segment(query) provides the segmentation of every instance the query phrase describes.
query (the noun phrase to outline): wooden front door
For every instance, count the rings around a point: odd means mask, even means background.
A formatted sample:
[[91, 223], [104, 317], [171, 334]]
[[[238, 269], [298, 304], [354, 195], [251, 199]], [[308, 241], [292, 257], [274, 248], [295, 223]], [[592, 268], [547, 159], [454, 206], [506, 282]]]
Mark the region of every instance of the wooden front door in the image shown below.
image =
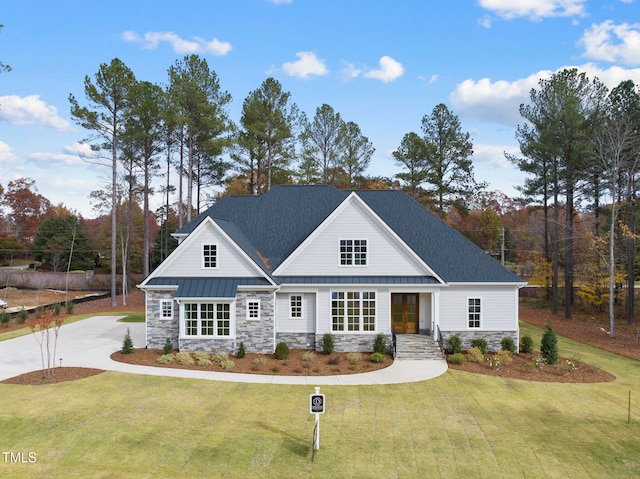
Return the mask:
[[418, 333], [419, 326], [418, 321], [418, 294], [391, 294], [392, 306], [392, 320], [394, 332], [398, 334], [413, 334]]

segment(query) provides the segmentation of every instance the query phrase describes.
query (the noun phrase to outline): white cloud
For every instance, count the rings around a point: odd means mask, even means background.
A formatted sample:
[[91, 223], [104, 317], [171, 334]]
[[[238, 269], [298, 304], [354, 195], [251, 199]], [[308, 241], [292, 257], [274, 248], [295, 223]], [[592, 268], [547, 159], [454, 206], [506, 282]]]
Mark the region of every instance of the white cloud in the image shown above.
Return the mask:
[[8, 122], [14, 125], [40, 125], [63, 131], [72, 131], [73, 129], [70, 123], [58, 115], [56, 107], [47, 104], [41, 100], [39, 95], [32, 95], [24, 97], [13, 95], [0, 97], [0, 119]]
[[516, 167], [505, 157], [505, 152], [516, 156], [520, 154], [519, 146], [510, 145], [508, 146], [503, 145], [487, 144], [474, 144], [473, 147], [474, 151], [473, 156], [475, 165], [475, 163], [486, 165], [498, 169], [512, 169]]
[[322, 60], [318, 59], [314, 52], [299, 52], [295, 55], [299, 58], [294, 62], [287, 62], [282, 65], [282, 70], [288, 75], [300, 78], [306, 78], [312, 75], [317, 75], [322, 76], [327, 74], [328, 70]]
[[[4, 167], [12, 165], [18, 162], [18, 157], [12, 153], [12, 148], [7, 144], [1, 141], [0, 142], [0, 164]], [[6, 178], [2, 180], [6, 182]]]
[[356, 67], [353, 63], [343, 62], [345, 66], [340, 70], [341, 77], [346, 81], [356, 78], [361, 75], [362, 71], [361, 69]]
[[[547, 17], [558, 17], [581, 16], [585, 15], [584, 5], [587, 0], [478, 0], [481, 7], [491, 11], [500, 17], [509, 20], [516, 18], [525, 17], [531, 20], [540, 20]], [[490, 19], [484, 18], [480, 23], [487, 27], [490, 26]]]
[[122, 35], [123, 41], [135, 43], [141, 43], [144, 48], [149, 49], [156, 49], [160, 43], [165, 42], [170, 44], [174, 52], [180, 54], [185, 54], [208, 53], [218, 56], [226, 55], [232, 48], [230, 42], [223, 42], [215, 38], [209, 41], [195, 36], [190, 40], [183, 39], [173, 32], [146, 32], [142, 38], [137, 32], [131, 31], [125, 31]]
[[640, 24], [629, 24], [625, 23], [617, 25], [608, 20], [600, 24], [593, 24], [590, 29], [586, 30], [579, 42], [585, 49], [583, 56], [596, 60], [601, 60], [609, 62], [619, 62], [626, 65], [640, 65]]
[[[502, 80], [494, 81], [488, 78], [478, 80], [468, 79], [457, 85], [450, 97], [453, 109], [465, 120], [484, 120], [511, 126], [524, 122], [519, 113], [519, 104], [528, 103], [531, 89], [539, 89], [539, 79], [548, 79], [554, 72], [547, 70], [543, 70], [521, 79], [511, 82]], [[560, 68], [556, 72], [560, 71], [566, 68], [577, 68], [579, 72], [585, 72], [590, 79], [597, 78], [611, 90], [624, 80], [631, 79], [636, 83], [640, 83], [640, 68], [632, 69], [626, 69], [616, 66], [606, 69], [601, 69], [591, 62], [577, 67], [568, 66]]]
[[380, 58], [379, 63], [380, 68], [376, 70], [370, 70], [363, 75], [367, 78], [377, 79], [386, 83], [393, 81], [402, 76], [404, 72], [404, 68], [401, 63], [388, 56], [384, 56]]

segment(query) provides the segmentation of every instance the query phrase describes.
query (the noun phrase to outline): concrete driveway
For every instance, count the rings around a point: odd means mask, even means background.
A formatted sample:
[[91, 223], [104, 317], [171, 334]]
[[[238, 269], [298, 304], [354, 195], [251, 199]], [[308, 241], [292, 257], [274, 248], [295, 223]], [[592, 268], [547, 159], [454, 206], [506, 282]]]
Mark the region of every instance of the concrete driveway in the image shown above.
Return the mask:
[[[58, 367], [62, 357], [62, 366], [84, 367], [138, 374], [236, 382], [282, 384], [319, 385], [356, 385], [389, 384], [423, 381], [439, 376], [447, 370], [446, 360], [397, 360], [388, 368], [360, 374], [309, 377], [299, 376], [258, 375], [208, 371], [187, 370], [131, 365], [111, 360], [110, 355], [115, 351], [120, 350], [128, 328], [135, 347], [143, 347], [145, 343], [145, 323], [122, 323], [117, 320], [123, 316], [97, 316], [62, 326], [60, 331], [55, 359], [55, 363]], [[0, 380], [2, 380], [42, 368], [42, 363], [39, 345], [33, 335], [29, 334], [18, 338], [0, 342]]]

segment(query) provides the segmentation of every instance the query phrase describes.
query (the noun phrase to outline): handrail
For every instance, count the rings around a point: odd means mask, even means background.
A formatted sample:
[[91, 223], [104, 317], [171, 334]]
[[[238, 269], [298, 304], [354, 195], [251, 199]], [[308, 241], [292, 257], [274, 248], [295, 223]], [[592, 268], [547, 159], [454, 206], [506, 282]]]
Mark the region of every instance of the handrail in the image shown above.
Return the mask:
[[441, 331], [439, 325], [436, 325], [437, 331], [437, 342], [441, 351], [443, 358], [445, 358], [446, 357], [445, 353], [445, 349], [444, 345]]

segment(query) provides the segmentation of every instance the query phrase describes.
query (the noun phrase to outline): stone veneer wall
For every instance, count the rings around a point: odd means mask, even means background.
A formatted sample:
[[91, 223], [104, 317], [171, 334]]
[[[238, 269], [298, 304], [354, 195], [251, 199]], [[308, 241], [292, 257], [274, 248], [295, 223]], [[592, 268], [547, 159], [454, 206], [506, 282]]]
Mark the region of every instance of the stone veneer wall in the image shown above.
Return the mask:
[[513, 340], [515, 345], [519, 350], [519, 338], [516, 331], [442, 331], [443, 343], [446, 349], [449, 337], [456, 335], [462, 340], [462, 345], [463, 349], [469, 349], [471, 346], [471, 340], [478, 338], [483, 338], [487, 341], [489, 351], [498, 351], [502, 348], [501, 343], [502, 339], [506, 337], [511, 337]]
[[[331, 333], [334, 340], [334, 350], [337, 352], [373, 352], [373, 345], [377, 334], [347, 334]], [[319, 334], [316, 337], [316, 351], [323, 351], [323, 335]], [[388, 346], [392, 343], [392, 335], [385, 335], [386, 342]]]
[[282, 333], [276, 333], [276, 344], [282, 342], [286, 343], [290, 349], [316, 349], [316, 333], [302, 333], [284, 332]]
[[[179, 348], [179, 308], [173, 297], [175, 293], [171, 291], [147, 291], [146, 296], [147, 312], [146, 316], [147, 328], [147, 347], [156, 349], [164, 347], [167, 338], [169, 338], [175, 348]], [[173, 300], [173, 319], [161, 319], [160, 304], [161, 300]]]
[[[239, 345], [241, 341], [244, 345], [246, 352], [263, 353], [269, 354], [275, 352], [275, 325], [274, 294], [271, 292], [260, 292], [238, 291], [236, 297], [236, 349]], [[253, 300], [258, 300], [260, 303], [260, 316], [259, 320], [248, 320], [246, 310], [247, 306], [247, 302]]]

